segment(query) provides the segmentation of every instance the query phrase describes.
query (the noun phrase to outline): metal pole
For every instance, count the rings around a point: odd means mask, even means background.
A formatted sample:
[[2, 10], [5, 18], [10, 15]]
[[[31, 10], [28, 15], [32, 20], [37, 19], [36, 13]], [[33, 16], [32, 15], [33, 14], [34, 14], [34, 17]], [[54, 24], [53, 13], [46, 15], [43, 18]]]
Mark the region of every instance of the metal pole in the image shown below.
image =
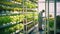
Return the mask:
[[[46, 0], [45, 1], [45, 18], [46, 20]], [[46, 25], [47, 21], [45, 20], [45, 33], [43, 34], [46, 34]]]
[[[23, 1], [22, 5], [23, 3], [23, 16], [24, 14], [24, 0], [21, 1]], [[23, 34], [25, 34], [25, 30], [23, 28]], [[24, 24], [24, 20], [23, 19], [23, 24]], [[24, 25], [24, 26], [25, 26], [26, 25]]]
[[56, 34], [56, 0], [54, 0], [54, 34]]
[[[27, 26], [29, 25], [27, 25], [26, 26], [26, 34], [28, 34]], [[24, 16], [26, 16], [25, 20], [26, 18], [26, 24], [27, 24], [27, 20], [27, 15]], [[24, 14], [27, 14], [27, 5], [26, 8], [26, 13]]]
[[48, 1], [48, 15], [47, 20], [48, 18], [47, 25], [47, 34], [49, 34], [49, 0]]

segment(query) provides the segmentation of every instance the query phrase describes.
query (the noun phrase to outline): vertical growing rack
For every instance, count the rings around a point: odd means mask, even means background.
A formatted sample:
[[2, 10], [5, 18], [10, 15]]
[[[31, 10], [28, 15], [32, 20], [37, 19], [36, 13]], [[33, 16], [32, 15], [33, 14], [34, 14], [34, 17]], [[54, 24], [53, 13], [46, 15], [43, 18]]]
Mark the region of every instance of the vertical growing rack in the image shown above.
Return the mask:
[[[0, 34], [20, 34], [20, 33], [27, 34], [33, 30], [36, 26], [37, 22], [37, 15], [38, 15], [35, 9], [38, 8], [36, 6], [31, 8], [30, 6], [29, 8], [28, 4], [26, 5], [24, 4], [27, 2], [31, 2], [31, 1], [24, 0], [26, 1], [22, 0], [19, 1], [15, 0], [17, 1], [13, 0], [3, 0], [1, 1], [0, 2]], [[32, 2], [31, 5], [32, 4], [33, 4]], [[34, 3], [34, 4], [35, 4], [36, 3]], [[4, 32], [5, 33], [3, 33], [3, 32]]]

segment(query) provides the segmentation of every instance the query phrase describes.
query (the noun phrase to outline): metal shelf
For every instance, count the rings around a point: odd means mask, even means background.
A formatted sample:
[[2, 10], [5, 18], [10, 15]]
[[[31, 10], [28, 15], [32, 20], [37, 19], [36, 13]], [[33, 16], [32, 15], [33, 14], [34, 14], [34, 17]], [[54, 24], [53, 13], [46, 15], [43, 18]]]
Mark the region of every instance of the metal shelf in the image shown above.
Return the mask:
[[34, 28], [36, 28], [38, 24], [35, 25], [30, 29], [28, 31], [29, 34], [33, 29], [34, 31]]
[[33, 22], [34, 21], [31, 21], [25, 24], [23, 25], [27, 25]]
[[13, 22], [9, 23], [8, 23], [4, 25], [1, 25], [0, 28], [1, 29], [12, 26], [20, 23], [18, 22], [11, 23]]
[[23, 30], [17, 30], [14, 32], [10, 34], [17, 34], [21, 32]]

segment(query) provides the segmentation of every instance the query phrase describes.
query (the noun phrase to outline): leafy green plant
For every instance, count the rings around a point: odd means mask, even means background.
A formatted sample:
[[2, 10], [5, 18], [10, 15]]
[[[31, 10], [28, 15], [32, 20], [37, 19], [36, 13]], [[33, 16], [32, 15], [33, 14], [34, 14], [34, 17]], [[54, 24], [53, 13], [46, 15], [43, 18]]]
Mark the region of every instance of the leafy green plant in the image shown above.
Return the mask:
[[35, 18], [34, 18], [36, 22], [38, 19], [38, 14], [36, 12], [34, 15]]
[[54, 27], [54, 18], [50, 18], [49, 21], [49, 25], [51, 28]]
[[29, 8], [36, 8], [36, 4], [31, 2], [30, 0], [29, 2], [25, 2], [25, 6], [27, 6]]
[[10, 17], [13, 23], [14, 22], [21, 21], [19, 22], [23, 21], [24, 17], [24, 15], [17, 15], [15, 16], [10, 16]]
[[21, 30], [24, 29], [24, 25], [21, 23], [19, 24], [17, 24], [13, 26], [5, 28], [6, 29], [0, 30], [0, 34], [10, 34], [17, 31], [17, 30]]
[[34, 20], [32, 19], [33, 15], [31, 12], [30, 14], [26, 14], [26, 15], [28, 22]]
[[4, 17], [0, 17], [0, 25], [6, 24], [10, 22], [11, 22], [11, 18], [8, 16], [2, 16]]
[[4, 16], [2, 17], [1, 15], [0, 20], [0, 25], [6, 24], [11, 22], [15, 23], [13, 22], [19, 22], [17, 21], [22, 22], [24, 18], [24, 15], [17, 15], [15, 16]]
[[18, 24], [15, 26], [14, 27], [15, 30], [20, 30], [24, 29], [24, 25], [21, 23], [19, 24]]

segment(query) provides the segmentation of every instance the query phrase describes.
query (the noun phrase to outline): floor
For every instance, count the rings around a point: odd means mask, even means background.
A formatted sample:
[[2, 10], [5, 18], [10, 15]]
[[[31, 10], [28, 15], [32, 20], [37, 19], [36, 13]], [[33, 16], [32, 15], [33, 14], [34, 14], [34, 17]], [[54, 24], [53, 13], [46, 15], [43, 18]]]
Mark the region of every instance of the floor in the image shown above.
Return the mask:
[[37, 26], [30, 34], [44, 34], [44, 31], [39, 31]]

